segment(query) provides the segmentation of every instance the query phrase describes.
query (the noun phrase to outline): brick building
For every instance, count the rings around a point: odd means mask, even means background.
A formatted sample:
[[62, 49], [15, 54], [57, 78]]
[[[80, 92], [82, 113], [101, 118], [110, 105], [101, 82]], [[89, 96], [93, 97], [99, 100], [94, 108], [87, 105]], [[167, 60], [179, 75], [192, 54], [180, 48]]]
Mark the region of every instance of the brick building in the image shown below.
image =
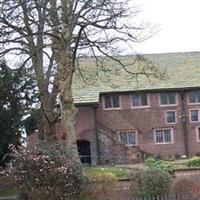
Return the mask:
[[[147, 69], [153, 66], [158, 73], [162, 72], [166, 75], [162, 79], [156, 78], [147, 78], [143, 75], [139, 75], [137, 78], [132, 75], [125, 72], [120, 65], [115, 65], [110, 61], [106, 62], [108, 68], [104, 70], [107, 73], [99, 75], [105, 79], [97, 78], [97, 72], [91, 58], [84, 62], [84, 69], [89, 78], [87, 82], [82, 81], [78, 74], [75, 74], [73, 85], [73, 92], [75, 103], [79, 111], [77, 117], [75, 126], [77, 135], [77, 145], [83, 162], [95, 164], [98, 163], [111, 163], [136, 162], [145, 154], [149, 154], [160, 155], [166, 157], [171, 157], [185, 155], [194, 155], [200, 152], [200, 52], [191, 52], [187, 53], [150, 54], [141, 56], [146, 60], [138, 61], [128, 69], [134, 72], [142, 68]], [[131, 63], [131, 56], [123, 56], [124, 61]]]
[[[76, 123], [77, 138], [79, 149], [84, 154], [81, 148], [90, 148], [87, 153], [91, 153], [92, 163], [101, 162], [99, 163], [114, 162], [132, 162], [142, 155], [140, 153], [148, 153], [165, 157], [169, 156], [194, 155], [200, 152], [200, 69], [200, 52], [192, 52], [188, 53], [149, 54], [143, 56], [159, 70], [166, 72], [163, 79], [153, 78], [149, 80], [142, 75], [138, 77], [137, 82], [131, 74], [127, 74], [120, 66], [116, 67], [110, 74], [107, 81], [100, 81], [93, 76], [92, 80], [95, 79], [95, 83], [91, 84], [82, 82], [74, 83], [74, 94], [75, 102], [79, 110]], [[142, 63], [136, 63], [132, 69], [136, 69]], [[123, 57], [129, 61], [130, 57]], [[79, 89], [77, 85], [82, 85]]]

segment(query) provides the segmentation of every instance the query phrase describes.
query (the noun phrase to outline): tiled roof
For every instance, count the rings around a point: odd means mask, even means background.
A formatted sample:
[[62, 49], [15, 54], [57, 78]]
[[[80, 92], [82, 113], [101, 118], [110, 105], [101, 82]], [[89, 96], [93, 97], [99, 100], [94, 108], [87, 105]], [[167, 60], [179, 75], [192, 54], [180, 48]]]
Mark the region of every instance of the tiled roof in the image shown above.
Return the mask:
[[[190, 88], [196, 87], [200, 87], [200, 52], [189, 52], [185, 53], [174, 53], [152, 54], [147, 54], [141, 55], [146, 61], [139, 61], [134, 64], [129, 66], [128, 69], [133, 72], [137, 72], [138, 70], [146, 67], [146, 65], [157, 72], [160, 74], [164, 74], [164, 77], [158, 78], [153, 77], [149, 79], [143, 75], [139, 75], [137, 79], [132, 75], [128, 73], [118, 64], [108, 59], [104, 60], [105, 65], [103, 69], [97, 69], [96, 67], [95, 60], [91, 58], [87, 58], [80, 60], [81, 66], [82, 66], [81, 71], [83, 71], [84, 77], [87, 81], [84, 81], [79, 72], [75, 73], [73, 81], [73, 96], [76, 104], [93, 103], [98, 103], [100, 93], [111, 92], [122, 92], [131, 91], [148, 90], [167, 89]], [[135, 56], [125, 56], [120, 58], [126, 63], [130, 63], [135, 60]]]

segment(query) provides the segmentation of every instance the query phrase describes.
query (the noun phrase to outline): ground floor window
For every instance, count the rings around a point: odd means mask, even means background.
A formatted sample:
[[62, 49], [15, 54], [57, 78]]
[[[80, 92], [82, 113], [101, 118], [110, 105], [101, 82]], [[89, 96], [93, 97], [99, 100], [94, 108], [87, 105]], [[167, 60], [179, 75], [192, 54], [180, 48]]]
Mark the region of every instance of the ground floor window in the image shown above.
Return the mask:
[[155, 143], [160, 144], [172, 143], [173, 141], [173, 129], [169, 128], [171, 129], [156, 129], [154, 132], [154, 137]]
[[166, 123], [169, 124], [175, 124], [176, 122], [176, 111], [172, 110], [173, 111], [169, 110], [171, 111], [166, 111], [165, 113]]
[[137, 144], [137, 135], [136, 131], [120, 131], [120, 138], [119, 138], [121, 143], [127, 146], [132, 146]]
[[191, 109], [189, 110], [190, 116], [190, 122], [194, 122], [192, 123], [196, 122], [199, 122], [199, 110], [197, 109]]
[[196, 127], [197, 140], [199, 143], [200, 141], [200, 126]]

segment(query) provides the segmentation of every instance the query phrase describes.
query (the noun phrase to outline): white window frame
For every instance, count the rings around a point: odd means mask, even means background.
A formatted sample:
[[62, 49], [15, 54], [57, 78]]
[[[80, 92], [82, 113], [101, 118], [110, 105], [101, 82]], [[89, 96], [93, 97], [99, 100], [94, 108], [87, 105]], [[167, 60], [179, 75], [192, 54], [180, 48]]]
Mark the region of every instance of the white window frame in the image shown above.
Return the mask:
[[197, 142], [200, 142], [200, 139], [198, 129], [200, 129], [200, 126], [197, 126], [195, 127], [196, 131], [196, 136]]
[[[165, 123], [170, 125], [171, 124], [177, 124], [177, 111], [175, 110], [166, 110], [165, 113]], [[167, 122], [167, 112], [174, 112], [175, 114], [175, 122]]]
[[[119, 95], [106, 95], [106, 93], [103, 97], [103, 110], [120, 110], [121, 108], [121, 96]], [[118, 96], [119, 98], [119, 107], [114, 107], [106, 108], [105, 105], [105, 96], [111, 96], [109, 97]]]
[[[147, 105], [145, 106], [133, 106], [133, 101], [132, 96], [135, 94], [131, 94], [130, 97], [131, 108], [134, 109], [146, 108], [150, 108], [150, 94], [149, 93], [145, 94], [147, 95]], [[138, 93], [139, 95], [141, 94], [139, 93]], [[137, 93], [136, 92], [136, 94], [137, 94]], [[141, 98], [140, 99], [141, 101]]]
[[159, 105], [160, 107], [164, 107], [177, 106], [178, 104], [178, 96], [176, 92], [164, 92], [167, 93], [174, 93], [175, 95], [175, 102], [177, 103], [173, 104], [161, 104], [161, 96], [159, 95], [163, 92], [159, 92], [161, 93], [158, 93], [159, 99]]
[[[189, 122], [192, 123], [199, 123], [200, 121], [200, 117], [199, 113], [200, 115], [200, 110], [197, 108], [191, 108], [193, 109], [189, 109]], [[191, 111], [193, 111], [196, 110], [198, 111], [198, 121], [192, 121], [191, 118]]]
[[189, 92], [190, 92], [192, 91], [187, 91], [187, 104], [190, 105], [200, 105], [200, 102], [190, 103], [189, 98]]
[[138, 144], [138, 131], [136, 130], [122, 130], [118, 131], [119, 135], [118, 133], [119, 142], [124, 145], [121, 141], [120, 134], [122, 132], [127, 133], [131, 133], [135, 132], [135, 144], [127, 144], [124, 146], [130, 146], [128, 147], [133, 146], [137, 146]]
[[[154, 141], [155, 145], [159, 145], [172, 144], [174, 143], [174, 129], [172, 128], [157, 128], [159, 129], [154, 129]], [[156, 142], [156, 131], [158, 131], [159, 130], [163, 130], [161, 131], [167, 130], [171, 130], [171, 142]]]

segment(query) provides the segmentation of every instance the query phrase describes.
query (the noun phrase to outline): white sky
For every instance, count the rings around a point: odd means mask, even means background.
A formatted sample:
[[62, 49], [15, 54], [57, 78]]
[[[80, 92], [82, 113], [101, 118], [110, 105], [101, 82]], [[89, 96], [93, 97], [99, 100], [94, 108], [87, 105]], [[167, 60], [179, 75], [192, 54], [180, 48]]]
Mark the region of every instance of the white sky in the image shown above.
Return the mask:
[[200, 0], [130, 0], [141, 5], [142, 12], [141, 14], [143, 19], [153, 24], [159, 24], [160, 28], [159, 32], [151, 38], [141, 43], [137, 43], [134, 48], [138, 53], [147, 53], [170, 52], [175, 52], [196, 51], [200, 51]]

